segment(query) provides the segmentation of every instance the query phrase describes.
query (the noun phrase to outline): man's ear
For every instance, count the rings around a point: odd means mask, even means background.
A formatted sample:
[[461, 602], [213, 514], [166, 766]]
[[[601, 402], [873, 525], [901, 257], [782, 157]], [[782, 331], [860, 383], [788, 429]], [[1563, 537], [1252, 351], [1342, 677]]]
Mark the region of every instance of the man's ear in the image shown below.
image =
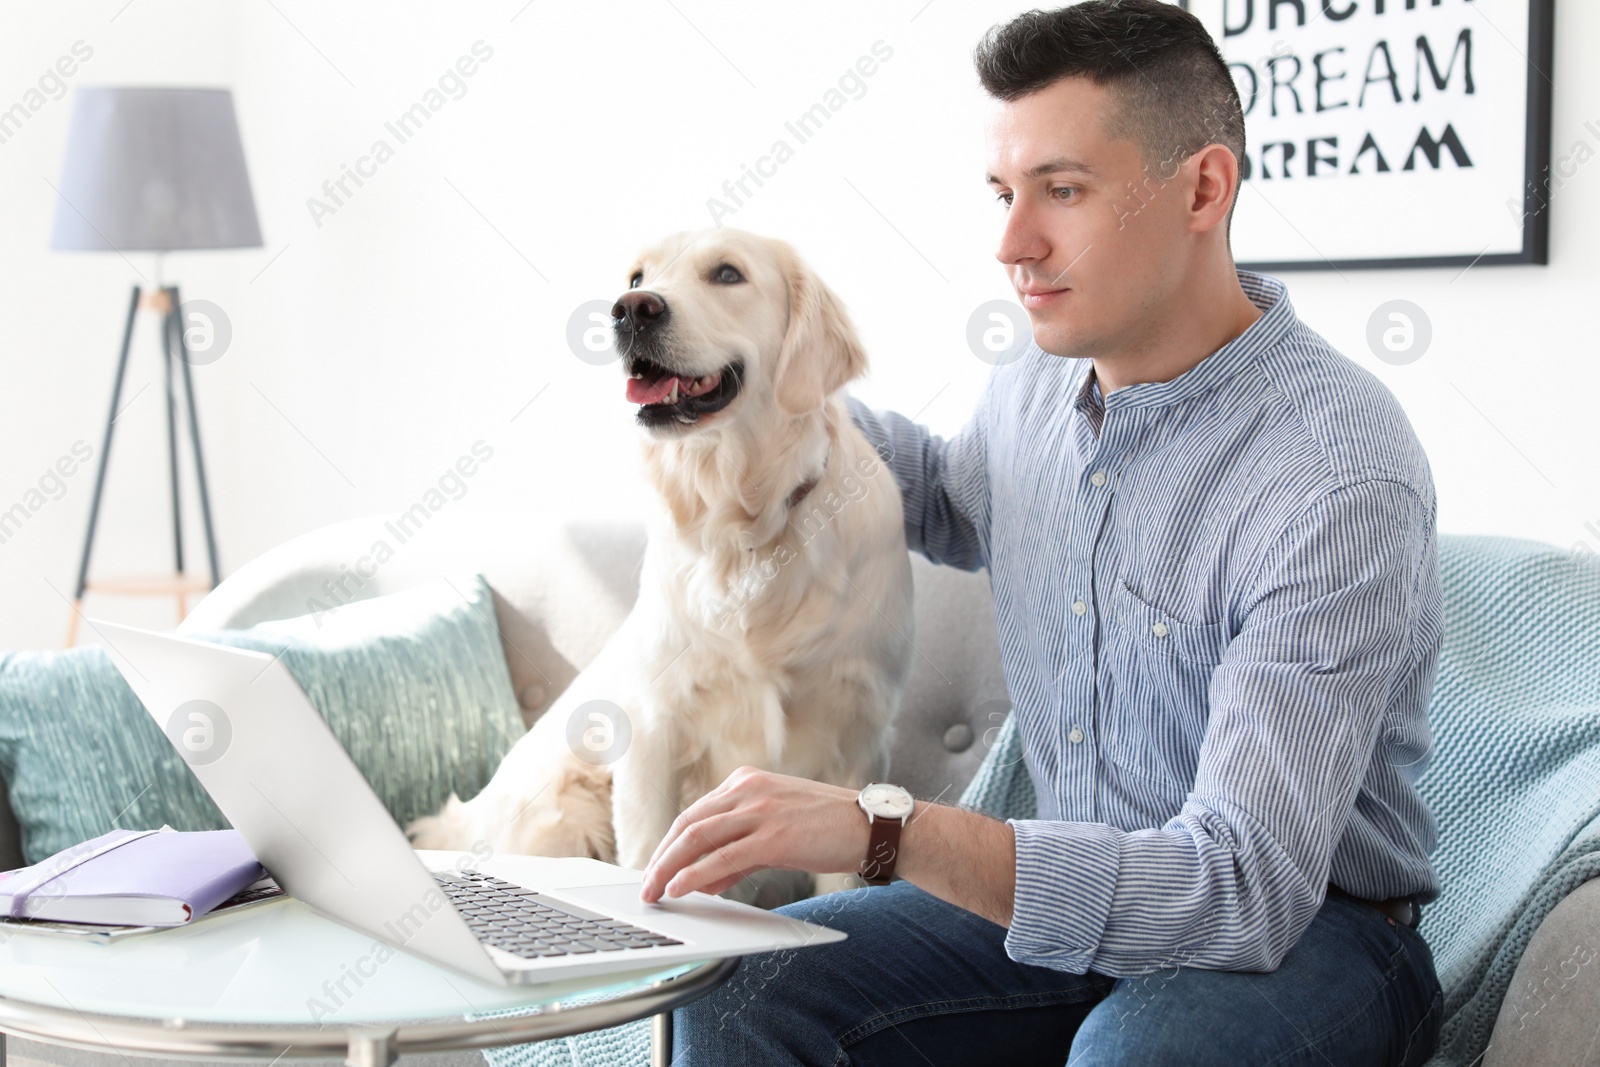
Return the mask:
[[867, 371], [867, 357], [854, 328], [837, 296], [795, 255], [790, 254], [785, 271], [789, 298], [789, 321], [773, 376], [774, 395], [779, 408], [795, 416], [820, 407], [827, 396]]
[[1194, 168], [1194, 194], [1190, 206], [1190, 226], [1193, 231], [1203, 232], [1222, 225], [1226, 234], [1226, 225], [1240, 181], [1239, 163], [1229, 148], [1217, 143], [1213, 143], [1202, 148], [1188, 163]]

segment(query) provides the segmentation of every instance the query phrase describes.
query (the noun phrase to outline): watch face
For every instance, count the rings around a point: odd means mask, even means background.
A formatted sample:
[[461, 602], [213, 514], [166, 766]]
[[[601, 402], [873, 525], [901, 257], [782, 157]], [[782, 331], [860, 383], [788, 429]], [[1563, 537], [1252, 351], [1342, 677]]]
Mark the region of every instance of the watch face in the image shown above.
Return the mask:
[[859, 794], [859, 803], [862, 808], [876, 818], [903, 819], [912, 811], [914, 800], [911, 794], [900, 786], [884, 783], [873, 783], [867, 785]]

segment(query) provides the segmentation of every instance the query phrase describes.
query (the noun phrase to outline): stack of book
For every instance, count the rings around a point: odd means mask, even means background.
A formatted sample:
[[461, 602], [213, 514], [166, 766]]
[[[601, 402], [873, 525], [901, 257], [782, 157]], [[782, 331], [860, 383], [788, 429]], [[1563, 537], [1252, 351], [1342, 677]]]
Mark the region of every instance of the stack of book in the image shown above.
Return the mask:
[[284, 896], [236, 830], [180, 832], [165, 827], [157, 831], [114, 831], [72, 847], [31, 866], [0, 874], [0, 921], [7, 929], [101, 939], [191, 924], [198, 919]]

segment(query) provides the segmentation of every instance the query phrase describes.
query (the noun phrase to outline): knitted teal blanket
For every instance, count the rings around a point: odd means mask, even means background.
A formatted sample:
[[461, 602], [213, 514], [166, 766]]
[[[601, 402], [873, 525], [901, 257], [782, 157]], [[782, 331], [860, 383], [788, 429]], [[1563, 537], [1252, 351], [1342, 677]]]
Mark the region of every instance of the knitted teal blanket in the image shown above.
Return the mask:
[[[1533, 542], [1493, 538], [1440, 537], [1440, 561], [1445, 593], [1446, 633], [1429, 713], [1436, 745], [1417, 786], [1438, 817], [1441, 839], [1432, 857], [1441, 876], [1442, 896], [1424, 908], [1419, 928], [1433, 951], [1444, 993], [1446, 1014], [1432, 1067], [1469, 1067], [1481, 1058], [1520, 956], [1545, 915], [1573, 888], [1600, 873], [1600, 560]], [[649, 1053], [649, 1026], [643, 1022], [570, 1038], [487, 1051], [490, 1067], [646, 1067]], [[1002, 818], [1035, 816], [1036, 804], [1013, 721], [1006, 720], [960, 803]]]
[[1417, 786], [1440, 822], [1440, 841], [1433, 858], [1441, 877], [1441, 897], [1425, 908], [1419, 929], [1433, 949], [1444, 993], [1446, 1015], [1432, 1067], [1468, 1067], [1482, 1056], [1520, 957], [1543, 918], [1575, 887], [1600, 873], [1600, 562], [1592, 554], [1564, 552], [1547, 545], [1510, 539], [1441, 537], [1440, 560], [1446, 597], [1445, 642], [1429, 712], [1437, 751]]

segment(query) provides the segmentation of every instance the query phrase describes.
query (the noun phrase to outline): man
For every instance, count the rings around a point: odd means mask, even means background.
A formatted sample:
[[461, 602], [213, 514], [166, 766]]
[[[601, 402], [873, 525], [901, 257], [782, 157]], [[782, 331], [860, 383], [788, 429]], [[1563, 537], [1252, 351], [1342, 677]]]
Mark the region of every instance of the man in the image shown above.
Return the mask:
[[813, 899], [784, 910], [848, 932], [845, 942], [745, 960], [729, 984], [675, 1015], [678, 1061], [694, 1064], [1422, 1064], [1436, 1040], [1442, 1000], [1430, 950], [1413, 927], [1417, 906], [1438, 897], [1432, 816], [1412, 786], [1431, 747], [1426, 708], [1442, 631], [1433, 488], [1424, 454], [1392, 395], [1298, 320], [1280, 281], [1234, 269], [1227, 231], [1238, 189], [1245, 134], [1237, 93], [1216, 47], [1192, 15], [1158, 0], [1094, 0], [1053, 12], [1032, 11], [990, 31], [975, 55], [981, 82], [998, 103], [989, 130], [989, 182], [1007, 213], [998, 253], [1031, 318], [1035, 346], [993, 372], [970, 423], [950, 441], [852, 399], [852, 416], [886, 455], [905, 497], [907, 542], [934, 562], [990, 571], [1006, 677], [1039, 807], [1038, 818], [1006, 821], [917, 800], [896, 847], [886, 848], [881, 824], [904, 812], [890, 804], [871, 823], [850, 790], [744, 769], [683, 813], [650, 862], [644, 899], [726, 887], [745, 873], [770, 866], [830, 872], [893, 867], [897, 883]]

